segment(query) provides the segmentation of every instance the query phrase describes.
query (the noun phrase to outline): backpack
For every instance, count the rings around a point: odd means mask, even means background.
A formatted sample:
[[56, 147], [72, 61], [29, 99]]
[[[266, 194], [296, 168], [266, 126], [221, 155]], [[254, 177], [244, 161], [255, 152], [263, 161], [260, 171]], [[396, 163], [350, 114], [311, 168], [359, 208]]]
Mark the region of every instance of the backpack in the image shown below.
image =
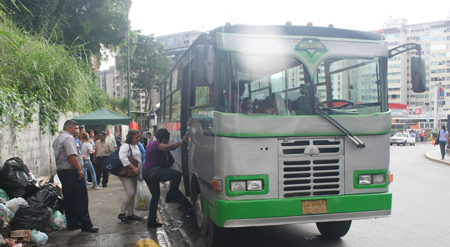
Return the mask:
[[123, 166], [119, 158], [119, 153], [118, 155], [119, 149], [116, 149], [106, 158], [102, 165], [102, 168], [108, 170], [108, 172], [109, 172], [114, 175], [118, 175], [118, 174], [123, 167]]

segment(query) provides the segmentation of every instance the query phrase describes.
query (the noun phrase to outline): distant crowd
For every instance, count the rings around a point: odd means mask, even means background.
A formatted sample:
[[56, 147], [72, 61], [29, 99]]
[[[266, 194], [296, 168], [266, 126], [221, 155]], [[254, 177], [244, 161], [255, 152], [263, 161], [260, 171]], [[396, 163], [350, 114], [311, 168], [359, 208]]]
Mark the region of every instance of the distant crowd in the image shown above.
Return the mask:
[[412, 136], [410, 137], [415, 137], [415, 141], [417, 142], [421, 142], [426, 143], [428, 138], [433, 138], [433, 134], [428, 132], [428, 130], [425, 130], [420, 129], [416, 130], [397, 130], [399, 131], [392, 130], [391, 132], [391, 136], [395, 135], [397, 133], [408, 133]]

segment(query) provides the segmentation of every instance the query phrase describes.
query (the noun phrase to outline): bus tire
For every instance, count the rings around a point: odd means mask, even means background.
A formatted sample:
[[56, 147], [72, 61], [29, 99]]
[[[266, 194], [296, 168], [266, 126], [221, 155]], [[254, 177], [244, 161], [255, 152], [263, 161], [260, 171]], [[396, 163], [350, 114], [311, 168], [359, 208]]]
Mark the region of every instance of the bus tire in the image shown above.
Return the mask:
[[228, 243], [229, 243], [228, 236], [228, 229], [219, 227], [208, 217], [206, 217], [208, 229], [207, 233], [205, 237], [207, 247], [222, 247], [229, 246]]
[[316, 225], [319, 231], [324, 238], [331, 239], [335, 239], [340, 238], [346, 235], [348, 232], [350, 228], [352, 220], [349, 221], [345, 221], [325, 222], [317, 222]]
[[200, 195], [202, 194], [198, 194], [195, 201], [195, 210], [197, 225], [198, 226], [200, 230], [202, 235], [207, 235], [208, 228], [207, 224], [208, 224], [207, 220], [207, 216], [203, 213], [203, 197]]

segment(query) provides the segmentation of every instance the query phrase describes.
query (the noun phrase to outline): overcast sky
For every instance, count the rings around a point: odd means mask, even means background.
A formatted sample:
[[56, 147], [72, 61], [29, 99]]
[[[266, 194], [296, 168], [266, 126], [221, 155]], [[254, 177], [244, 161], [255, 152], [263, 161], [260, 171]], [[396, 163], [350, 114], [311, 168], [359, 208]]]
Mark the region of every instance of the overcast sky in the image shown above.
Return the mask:
[[450, 4], [448, 0], [413, 1], [397, 0], [377, 0], [373, 1], [335, 0], [277, 0], [273, 1], [237, 0], [218, 1], [214, 0], [180, 0], [164, 1], [132, 0], [132, 5], [130, 13], [131, 24], [133, 29], [141, 29], [144, 34], [153, 34], [157, 36], [192, 30], [205, 31], [224, 25], [226, 22], [259, 25], [283, 25], [289, 20], [295, 25], [306, 25], [310, 20], [316, 26], [326, 26], [332, 22], [337, 28], [355, 29], [364, 31], [382, 29], [387, 20], [393, 18], [407, 18], [407, 24], [412, 24], [442, 20], [449, 18]]
[[[130, 12], [131, 28], [135, 30], [142, 30], [142, 34], [152, 34], [158, 36], [193, 30], [200, 31], [207, 31], [223, 25], [227, 22], [257, 25], [284, 25], [287, 21], [291, 21], [293, 25], [304, 25], [308, 22], [313, 22], [314, 26], [328, 26], [331, 22], [337, 28], [342, 28], [366, 31], [382, 29], [384, 24], [390, 19], [405, 18], [409, 24], [446, 20], [450, 15], [450, 2], [446, 0], [412, 1], [398, 0], [378, 0], [372, 1], [350, 0], [277, 0], [273, 1], [237, 0], [218, 1], [214, 0], [178, 0], [166, 1], [132, 0], [132, 6]], [[103, 64], [102, 69], [108, 68]], [[111, 60], [107, 64], [114, 64]]]

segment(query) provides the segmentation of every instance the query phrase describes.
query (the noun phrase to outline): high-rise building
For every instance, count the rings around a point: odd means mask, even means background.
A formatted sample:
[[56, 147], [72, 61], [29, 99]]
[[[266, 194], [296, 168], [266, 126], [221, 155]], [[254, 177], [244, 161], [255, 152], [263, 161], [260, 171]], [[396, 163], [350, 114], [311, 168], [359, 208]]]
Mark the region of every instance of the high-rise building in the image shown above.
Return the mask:
[[160, 43], [164, 46], [164, 50], [162, 54], [170, 58], [172, 62], [171, 66], [175, 64], [181, 56], [197, 38], [202, 32], [196, 31], [188, 31], [156, 37], [156, 41]]
[[[408, 43], [416, 43], [421, 45], [422, 50], [421, 55], [425, 59], [426, 69], [426, 93], [413, 93], [412, 88], [410, 70], [410, 62], [411, 56], [419, 56], [418, 51], [412, 50], [390, 59], [388, 64], [389, 72], [388, 76], [389, 102], [406, 104], [411, 113], [416, 112], [428, 112], [434, 105], [435, 97], [435, 87], [441, 87], [444, 91], [444, 100], [439, 104], [439, 108], [442, 112], [450, 110], [450, 20], [436, 21], [432, 22], [408, 25], [406, 19], [395, 19], [389, 20], [383, 31], [388, 42], [389, 48]], [[414, 111], [414, 109], [421, 109], [421, 111]]]

